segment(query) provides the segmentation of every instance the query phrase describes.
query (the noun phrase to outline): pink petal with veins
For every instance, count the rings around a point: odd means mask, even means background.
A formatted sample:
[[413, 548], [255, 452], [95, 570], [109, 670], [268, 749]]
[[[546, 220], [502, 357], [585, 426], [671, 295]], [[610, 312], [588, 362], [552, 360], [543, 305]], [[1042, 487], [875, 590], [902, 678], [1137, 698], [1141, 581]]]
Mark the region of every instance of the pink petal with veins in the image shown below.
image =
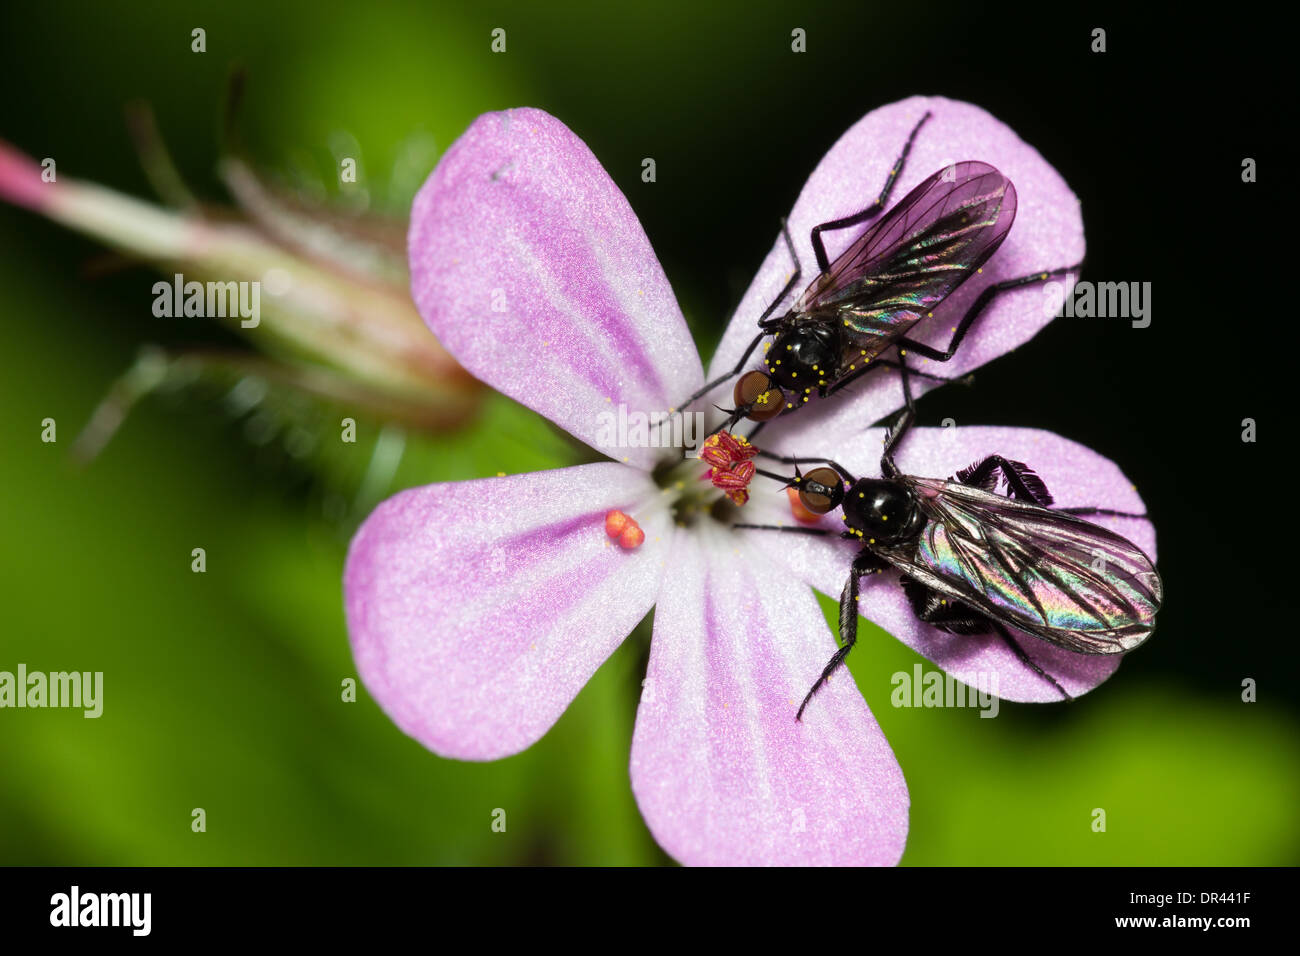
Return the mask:
[[[654, 604], [673, 528], [668, 510], [653, 508], [661, 493], [642, 472], [613, 462], [550, 471], [428, 486], [402, 492], [380, 505], [354, 536], [343, 579], [348, 626], [357, 668], [369, 692], [401, 729], [440, 755], [475, 760], [497, 759], [529, 747], [551, 727], [589, 678]], [[615, 508], [634, 517], [646, 534], [646, 542], [632, 552], [619, 547], [606, 535], [605, 514]]]
[[901, 856], [907, 836], [909, 798], [902, 772], [884, 735], [847, 672], [835, 677], [819, 694], [801, 723], [794, 720], [799, 702], [836, 647], [810, 589], [749, 549], [742, 553], [734, 537], [718, 528], [704, 536], [679, 532], [656, 614], [650, 662], [634, 735], [631, 766], [632, 784], [640, 809], [659, 844], [682, 863], [698, 865], [893, 865]]
[[647, 447], [613, 447], [602, 435], [603, 416], [624, 404], [630, 414], [664, 413], [703, 384], [700, 361], [670, 286], [640, 224], [627, 201], [586, 145], [562, 123], [539, 109], [520, 109], [480, 116], [445, 155], [414, 201], [408, 242], [414, 300], [430, 328], [453, 356], [475, 376], [538, 412], [612, 458], [649, 469], [660, 450]]

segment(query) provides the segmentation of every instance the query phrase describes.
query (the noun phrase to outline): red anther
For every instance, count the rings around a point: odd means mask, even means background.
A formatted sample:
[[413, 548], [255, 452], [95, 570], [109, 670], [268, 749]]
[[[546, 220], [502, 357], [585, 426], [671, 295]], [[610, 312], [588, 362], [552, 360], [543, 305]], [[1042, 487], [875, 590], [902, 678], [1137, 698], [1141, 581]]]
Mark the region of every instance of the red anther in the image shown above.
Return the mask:
[[611, 539], [618, 540], [631, 520], [627, 515], [618, 510], [610, 510], [605, 517], [605, 529], [607, 534]]
[[735, 436], [725, 430], [714, 433], [706, 439], [701, 449], [700, 458], [710, 465], [717, 468], [728, 468], [736, 462], [747, 461], [757, 454], [758, 449], [742, 436]]
[[640, 546], [645, 540], [645, 536], [644, 532], [635, 521], [629, 518], [627, 527], [623, 531], [618, 540], [619, 545], [625, 550], [633, 550]]
[[712, 479], [714, 486], [724, 490], [742, 489], [747, 487], [755, 473], [755, 467], [752, 462], [745, 461], [734, 464], [730, 470], [714, 469]]
[[645, 539], [645, 534], [638, 524], [633, 518], [618, 510], [611, 510], [605, 516], [605, 529], [608, 536], [619, 544], [624, 550], [633, 550], [642, 544]]
[[710, 466], [707, 476], [714, 486], [726, 492], [728, 498], [738, 505], [746, 504], [749, 496], [746, 489], [756, 470], [751, 460], [757, 453], [758, 449], [742, 436], [735, 436], [726, 431], [719, 431], [706, 439], [701, 449], [700, 458]]
[[799, 497], [799, 491], [792, 487], [788, 487], [786, 491], [790, 504], [792, 513], [795, 519], [803, 523], [807, 523], [814, 524], [818, 522], [819, 516], [810, 511], [804, 506]]

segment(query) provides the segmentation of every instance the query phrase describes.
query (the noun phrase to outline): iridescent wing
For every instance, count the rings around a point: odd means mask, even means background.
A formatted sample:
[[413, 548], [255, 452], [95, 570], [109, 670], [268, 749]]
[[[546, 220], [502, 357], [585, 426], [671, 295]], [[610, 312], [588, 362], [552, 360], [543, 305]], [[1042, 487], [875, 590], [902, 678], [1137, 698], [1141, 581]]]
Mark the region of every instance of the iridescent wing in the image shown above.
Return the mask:
[[874, 549], [886, 560], [920, 582], [965, 603], [996, 620], [1074, 652], [1090, 654], [1124, 654], [1149, 638], [1162, 597], [1162, 583], [1150, 559], [1136, 545], [1110, 530], [1079, 517], [953, 481], [903, 477], [930, 520], [917, 541]]
[[872, 358], [929, 313], [993, 255], [1013, 225], [1016, 209], [1016, 193], [1011, 181], [987, 163], [966, 160], [932, 174], [871, 226], [806, 289], [793, 310], [833, 317], [847, 332], [854, 355], [865, 349]]

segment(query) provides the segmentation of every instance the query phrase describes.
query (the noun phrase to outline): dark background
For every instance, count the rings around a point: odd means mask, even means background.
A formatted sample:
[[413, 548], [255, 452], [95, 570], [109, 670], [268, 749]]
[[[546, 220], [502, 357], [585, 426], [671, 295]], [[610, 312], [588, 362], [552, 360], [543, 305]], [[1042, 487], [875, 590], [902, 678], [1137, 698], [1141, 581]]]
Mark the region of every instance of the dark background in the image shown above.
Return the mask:
[[[1232, 705], [1246, 676], [1259, 680], [1260, 705], [1295, 733], [1297, 654], [1285, 553], [1290, 552], [1284, 390], [1291, 338], [1278, 285], [1288, 280], [1287, 249], [1269, 230], [1293, 201], [1274, 129], [1291, 117], [1281, 95], [1281, 28], [1246, 14], [1195, 20], [1184, 9], [983, 8], [956, 4], [647, 4], [616, 11], [604, 4], [431, 5], [197, 4], [192, 7], [56, 4], [5, 6], [0, 34], [0, 136], [37, 156], [57, 156], [60, 170], [139, 196], [149, 193], [123, 128], [121, 105], [136, 96], [151, 101], [183, 175], [200, 194], [224, 198], [213, 170], [225, 78], [234, 62], [250, 69], [246, 133], [253, 155], [275, 168], [298, 156], [319, 162], [326, 132], [343, 126], [382, 157], [406, 131], [427, 128], [443, 150], [479, 112], [523, 104], [545, 108], [581, 135], [630, 199], [675, 287], [703, 353], [708, 355], [809, 172], [841, 133], [870, 109], [921, 92], [979, 103], [1037, 148], [1082, 199], [1088, 250], [1084, 280], [1152, 282], [1153, 324], [1136, 330], [1123, 320], [1058, 319], [1023, 348], [979, 370], [977, 387], [961, 393], [961, 422], [1049, 428], [1117, 461], [1141, 491], [1155, 523], [1166, 596], [1158, 636], [1120, 671], [1128, 685]], [[31, 215], [0, 207], [11, 322], [31, 320], [6, 340], [5, 365], [32, 362], [66, 376], [55, 400], [69, 423], [80, 422], [141, 341], [234, 341], [221, 331], [178, 324], [164, 331], [139, 303], [141, 277], [114, 274], [86, 282], [83, 267], [97, 248]], [[300, 492], [271, 485], [237, 435], [168, 409], [145, 408], [142, 428], [164, 447], [176, 442], [183, 467], [127, 436], [92, 469], [113, 486], [181, 466], [187, 478], [168, 492], [182, 497], [191, 480], [219, 488], [203, 507], [282, 515]], [[33, 809], [37, 796], [19, 791], [8, 804], [36, 833], [9, 844], [15, 860], [80, 863], [75, 840]], [[441, 832], [437, 844], [445, 859], [592, 859], [585, 842], [483, 855]], [[113, 613], [143, 622], [152, 615], [146, 597], [170, 586], [144, 576], [116, 596]], [[349, 666], [336, 605], [320, 610], [332, 668]], [[26, 436], [6, 451], [10, 508], [23, 489], [17, 459], [35, 455]], [[1081, 718], [1058, 709], [1038, 711], [1035, 733], [1067, 732]], [[341, 554], [338, 533], [322, 535], [321, 580], [328, 580]], [[337, 857], [290, 850], [296, 860], [368, 859], [361, 836]], [[194, 24], [208, 28], [208, 54], [191, 55], [187, 35]], [[496, 25], [508, 28], [508, 54], [493, 57], [486, 38]], [[188, 859], [186, 851], [159, 848], [130, 862]], [[921, 402], [922, 424], [938, 424], [942, 401]], [[1259, 183], [1241, 183], [1241, 160], [1258, 159]], [[790, 53], [790, 29], [807, 30], [808, 53]], [[621, 859], [654, 858], [641, 834]], [[643, 156], [656, 157], [658, 182], [639, 180]], [[1258, 421], [1259, 443], [1241, 442], [1242, 418]], [[1107, 30], [1106, 53], [1090, 53], [1091, 30]], [[1208, 764], [1188, 767], [1189, 779], [1225, 772]], [[0, 665], [31, 650], [23, 633]], [[399, 739], [403, 759], [435, 761]], [[627, 757], [614, 731], [610, 767]], [[10, 565], [21, 564], [24, 545], [11, 538]], [[116, 863], [111, 840], [90, 856]], [[67, 477], [69, 497], [96, 486]], [[376, 713], [373, 732], [397, 735]], [[428, 471], [405, 483], [445, 477]], [[30, 419], [11, 428], [28, 437]]]

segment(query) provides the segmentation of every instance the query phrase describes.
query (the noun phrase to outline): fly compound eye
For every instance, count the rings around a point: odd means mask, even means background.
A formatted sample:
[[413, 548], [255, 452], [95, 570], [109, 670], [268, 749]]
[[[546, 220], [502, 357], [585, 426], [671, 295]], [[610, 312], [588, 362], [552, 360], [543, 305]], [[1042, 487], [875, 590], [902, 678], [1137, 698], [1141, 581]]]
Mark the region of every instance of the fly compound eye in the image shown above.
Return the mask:
[[755, 421], [766, 421], [778, 415], [785, 408], [785, 399], [781, 390], [775, 387], [770, 377], [762, 371], [753, 370], [747, 373], [737, 380], [733, 390], [733, 397], [737, 408], [747, 408], [746, 418]]
[[843, 499], [843, 490], [838, 472], [829, 467], [819, 467], [804, 475], [799, 484], [799, 498], [802, 505], [809, 511], [818, 515], [826, 514], [838, 507]]

